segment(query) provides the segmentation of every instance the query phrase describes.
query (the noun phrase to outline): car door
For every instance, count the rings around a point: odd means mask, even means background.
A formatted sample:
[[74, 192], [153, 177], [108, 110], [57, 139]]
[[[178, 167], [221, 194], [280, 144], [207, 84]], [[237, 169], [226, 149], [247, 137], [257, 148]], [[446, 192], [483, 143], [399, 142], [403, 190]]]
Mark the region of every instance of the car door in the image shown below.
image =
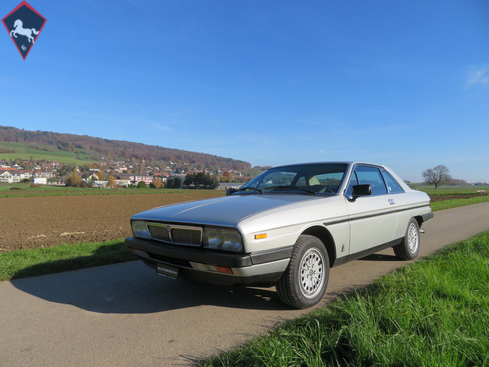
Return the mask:
[[[389, 192], [379, 168], [373, 166], [361, 165], [356, 165], [352, 174], [345, 195], [348, 199], [347, 204], [350, 216], [350, 254], [365, 252], [372, 248], [391, 242], [393, 240], [397, 219], [397, 213], [395, 199]], [[371, 195], [359, 197], [355, 200], [351, 199], [352, 185], [369, 184], [373, 190]]]

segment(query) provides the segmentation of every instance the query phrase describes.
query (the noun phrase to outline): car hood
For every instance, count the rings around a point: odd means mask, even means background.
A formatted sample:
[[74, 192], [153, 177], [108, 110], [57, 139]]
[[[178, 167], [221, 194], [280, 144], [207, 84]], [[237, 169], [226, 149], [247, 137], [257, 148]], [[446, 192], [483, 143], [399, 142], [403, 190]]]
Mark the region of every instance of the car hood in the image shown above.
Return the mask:
[[160, 207], [137, 214], [131, 218], [135, 220], [146, 220], [167, 222], [204, 224], [209, 225], [234, 226], [240, 221], [259, 213], [270, 210], [302, 202], [317, 200], [324, 200], [327, 196], [287, 195], [269, 195], [248, 194], [244, 195], [234, 195], [221, 198], [189, 202]]

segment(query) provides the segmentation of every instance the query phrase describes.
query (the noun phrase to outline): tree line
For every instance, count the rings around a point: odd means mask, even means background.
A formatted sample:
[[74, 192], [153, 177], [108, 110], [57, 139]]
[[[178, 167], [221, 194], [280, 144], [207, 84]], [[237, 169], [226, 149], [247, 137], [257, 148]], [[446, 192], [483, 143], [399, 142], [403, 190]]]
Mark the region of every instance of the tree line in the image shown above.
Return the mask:
[[[191, 173], [187, 175], [183, 182], [184, 185], [191, 189], [216, 189], [220, 184], [218, 177], [205, 172], [200, 172], [196, 173]], [[150, 184], [150, 188], [174, 188], [178, 189], [182, 187], [182, 180], [178, 177], [167, 178], [165, 183], [161, 177], [154, 177]], [[81, 187], [87, 187], [91, 186], [91, 183], [84, 180], [76, 168], [75, 167], [67, 177], [66, 182], [66, 186]], [[107, 186], [110, 187], [118, 187], [117, 180], [113, 175], [108, 177]], [[146, 188], [146, 183], [143, 181], [139, 181], [136, 186], [138, 188]], [[103, 180], [103, 175], [101, 172], [97, 172], [96, 174], [100, 180]]]

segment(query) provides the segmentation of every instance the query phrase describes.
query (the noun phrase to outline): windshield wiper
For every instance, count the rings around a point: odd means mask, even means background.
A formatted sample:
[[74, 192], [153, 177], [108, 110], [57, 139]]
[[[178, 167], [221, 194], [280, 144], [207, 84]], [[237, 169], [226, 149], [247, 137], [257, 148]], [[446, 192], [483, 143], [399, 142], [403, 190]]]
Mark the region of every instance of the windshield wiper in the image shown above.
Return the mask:
[[316, 192], [309, 190], [302, 189], [296, 186], [278, 185], [280, 186], [275, 186], [267, 187], [267, 190], [279, 190], [284, 191], [292, 189], [293, 190], [301, 191], [301, 192], [313, 195], [316, 195]]
[[263, 193], [262, 190], [258, 189], [254, 187], [242, 187], [237, 190], [236, 189], [236, 193], [245, 191], [249, 191], [248, 190], [253, 192], [257, 192], [261, 194]]

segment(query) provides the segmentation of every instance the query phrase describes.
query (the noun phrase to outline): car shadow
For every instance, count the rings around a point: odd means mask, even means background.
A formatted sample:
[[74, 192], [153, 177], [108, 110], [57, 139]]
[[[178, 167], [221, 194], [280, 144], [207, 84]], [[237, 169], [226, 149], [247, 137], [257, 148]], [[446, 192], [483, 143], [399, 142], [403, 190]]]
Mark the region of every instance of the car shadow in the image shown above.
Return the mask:
[[395, 255], [384, 254], [380, 253], [375, 253], [362, 258], [358, 259], [358, 261], [386, 261], [394, 262], [403, 261], [395, 256]]
[[132, 261], [125, 263], [98, 267], [36, 277], [12, 280], [11, 284], [21, 291], [50, 302], [72, 305], [91, 312], [121, 314], [144, 314], [207, 305], [233, 308], [263, 310], [290, 310], [290, 308], [281, 303], [274, 287], [268, 288], [237, 286], [223, 286], [190, 281], [182, 279], [174, 280], [162, 277], [156, 275], [154, 270], [146, 266], [140, 261]]

